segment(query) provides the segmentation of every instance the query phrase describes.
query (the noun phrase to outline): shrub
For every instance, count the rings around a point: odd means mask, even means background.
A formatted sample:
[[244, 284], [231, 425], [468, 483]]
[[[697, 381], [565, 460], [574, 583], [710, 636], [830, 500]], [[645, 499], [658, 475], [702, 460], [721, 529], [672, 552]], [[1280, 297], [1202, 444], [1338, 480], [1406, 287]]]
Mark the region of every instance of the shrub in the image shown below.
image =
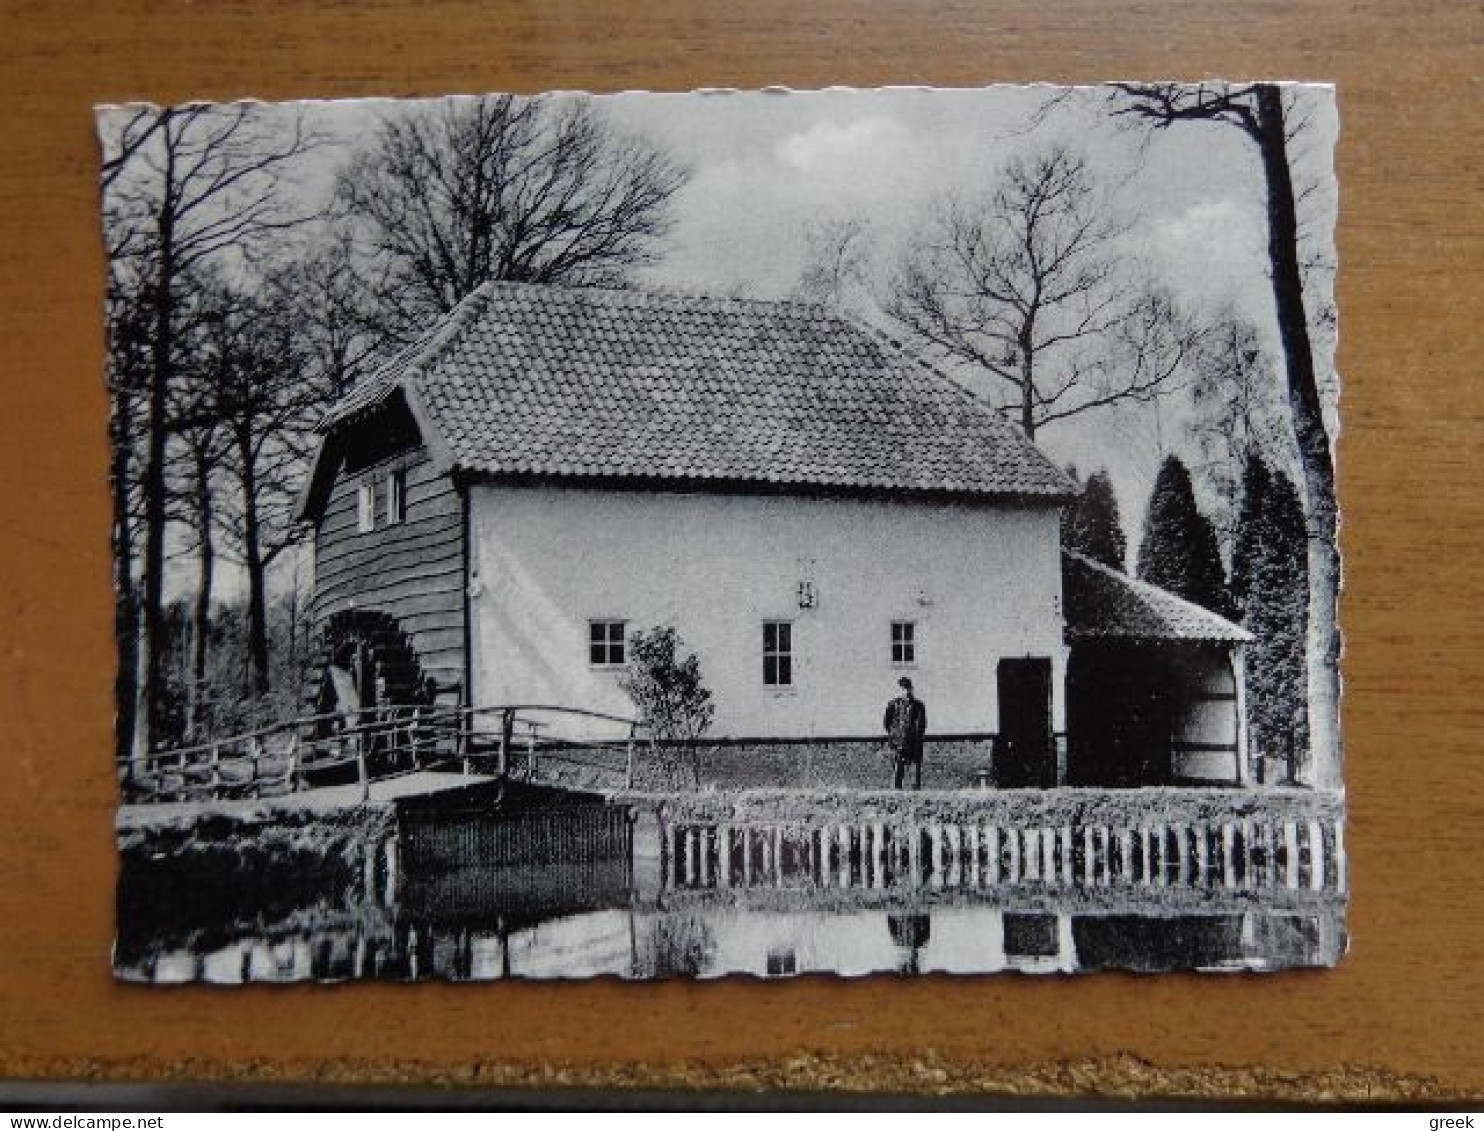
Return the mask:
[[627, 668], [619, 684], [631, 698], [645, 723], [649, 726], [656, 751], [667, 760], [672, 784], [677, 776], [676, 760], [689, 760], [694, 786], [700, 788], [700, 740], [712, 723], [715, 710], [710, 690], [706, 687], [698, 659], [693, 653], [682, 655], [682, 643], [674, 627], [656, 626], [648, 632], [636, 631], [629, 640]]

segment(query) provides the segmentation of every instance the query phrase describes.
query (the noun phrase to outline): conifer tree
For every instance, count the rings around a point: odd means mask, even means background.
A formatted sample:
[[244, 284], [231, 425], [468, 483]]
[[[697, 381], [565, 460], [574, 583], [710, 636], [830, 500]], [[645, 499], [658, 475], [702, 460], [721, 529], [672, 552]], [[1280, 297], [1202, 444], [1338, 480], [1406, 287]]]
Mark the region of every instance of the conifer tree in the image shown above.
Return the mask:
[[1099, 470], [1089, 477], [1076, 501], [1068, 507], [1063, 525], [1063, 543], [1065, 548], [1120, 571], [1125, 571], [1127, 545], [1115, 491], [1107, 470]]
[[1308, 776], [1309, 730], [1306, 655], [1309, 587], [1306, 520], [1296, 486], [1282, 471], [1268, 468], [1254, 455], [1248, 462], [1233, 561], [1233, 583], [1243, 610], [1243, 624], [1254, 638], [1246, 651], [1247, 712], [1251, 753], [1271, 759], [1294, 759], [1289, 771], [1300, 780]]
[[1232, 536], [1232, 551], [1229, 589], [1235, 613], [1241, 615], [1246, 608], [1267, 535], [1268, 524], [1267, 519], [1272, 491], [1272, 475], [1265, 461], [1255, 452], [1248, 452], [1241, 478], [1241, 490]]
[[1138, 577], [1224, 616], [1232, 613], [1215, 527], [1199, 510], [1188, 469], [1176, 456], [1167, 457], [1160, 469], [1151, 496], [1138, 558]]

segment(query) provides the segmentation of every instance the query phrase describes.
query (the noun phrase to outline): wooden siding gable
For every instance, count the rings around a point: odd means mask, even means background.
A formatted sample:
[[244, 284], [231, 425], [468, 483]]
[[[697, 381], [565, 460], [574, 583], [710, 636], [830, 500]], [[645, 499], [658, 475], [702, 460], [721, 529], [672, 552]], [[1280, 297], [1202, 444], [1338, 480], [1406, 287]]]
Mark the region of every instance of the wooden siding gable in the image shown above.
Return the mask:
[[[315, 508], [315, 587], [311, 617], [319, 629], [333, 616], [351, 610], [388, 614], [408, 638], [424, 675], [433, 677], [441, 688], [463, 685], [465, 674], [465, 578], [464, 499], [453, 479], [433, 457], [413, 414], [390, 404], [370, 418], [339, 429], [327, 438], [321, 454], [322, 500]], [[386, 479], [398, 471], [405, 477], [402, 521], [388, 522]], [[371, 530], [360, 529], [357, 501], [363, 484], [374, 484], [375, 522]]]

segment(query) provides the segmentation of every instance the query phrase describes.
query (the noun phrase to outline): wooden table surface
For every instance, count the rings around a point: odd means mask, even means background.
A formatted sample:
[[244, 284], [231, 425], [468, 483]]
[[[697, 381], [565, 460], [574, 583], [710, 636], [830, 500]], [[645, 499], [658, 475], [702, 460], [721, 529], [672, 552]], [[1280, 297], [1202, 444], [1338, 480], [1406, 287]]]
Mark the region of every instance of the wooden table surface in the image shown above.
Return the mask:
[[[1484, 139], [1484, 13], [1463, 3], [903, 0], [394, 3], [3, 0], [4, 159], [0, 159], [0, 721], [0, 1072], [15, 1076], [295, 1078], [1122, 1091], [1372, 1097], [1484, 1094], [1483, 689], [1479, 686], [1484, 495], [1479, 481], [1484, 245], [1480, 201]], [[91, 105], [104, 100], [438, 94], [453, 91], [923, 84], [1215, 76], [1334, 80], [1342, 114], [1340, 272], [1347, 733], [1353, 892], [1351, 953], [1338, 970], [1257, 977], [934, 978], [712, 983], [147, 989], [112, 983], [111, 609], [101, 315], [102, 272]]]

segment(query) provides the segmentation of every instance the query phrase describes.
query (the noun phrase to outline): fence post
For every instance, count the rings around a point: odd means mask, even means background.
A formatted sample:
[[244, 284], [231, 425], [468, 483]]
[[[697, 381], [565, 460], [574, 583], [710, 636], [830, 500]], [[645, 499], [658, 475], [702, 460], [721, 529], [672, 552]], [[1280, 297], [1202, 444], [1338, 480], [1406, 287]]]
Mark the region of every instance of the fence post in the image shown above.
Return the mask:
[[672, 868], [666, 807], [662, 803], [656, 811], [656, 820], [659, 837], [660, 865], [660, 887], [662, 892], [667, 888], [672, 887], [671, 866]]
[[411, 722], [409, 730], [409, 743], [411, 750], [411, 765], [414, 770], [420, 770], [422, 766], [422, 739], [425, 723], [423, 705], [416, 705], [411, 712]]
[[1336, 891], [1342, 893], [1347, 892], [1348, 878], [1348, 865], [1344, 842], [1344, 822], [1343, 817], [1335, 817], [1333, 826], [1334, 838], [1334, 845], [1332, 853], [1335, 875]]
[[369, 801], [370, 789], [366, 747], [366, 734], [358, 734], [355, 741], [356, 761], [358, 778], [361, 788], [361, 802]]
[[513, 730], [515, 719], [515, 712], [513, 708], [507, 708], [502, 711], [501, 722], [501, 731], [498, 750], [498, 774], [502, 779], [508, 776], [509, 747], [513, 737]]
[[286, 778], [286, 782], [289, 794], [298, 791], [300, 768], [300, 735], [296, 732], [291, 740]]
[[633, 790], [634, 784], [635, 725], [631, 723], [626, 750], [626, 789]]

